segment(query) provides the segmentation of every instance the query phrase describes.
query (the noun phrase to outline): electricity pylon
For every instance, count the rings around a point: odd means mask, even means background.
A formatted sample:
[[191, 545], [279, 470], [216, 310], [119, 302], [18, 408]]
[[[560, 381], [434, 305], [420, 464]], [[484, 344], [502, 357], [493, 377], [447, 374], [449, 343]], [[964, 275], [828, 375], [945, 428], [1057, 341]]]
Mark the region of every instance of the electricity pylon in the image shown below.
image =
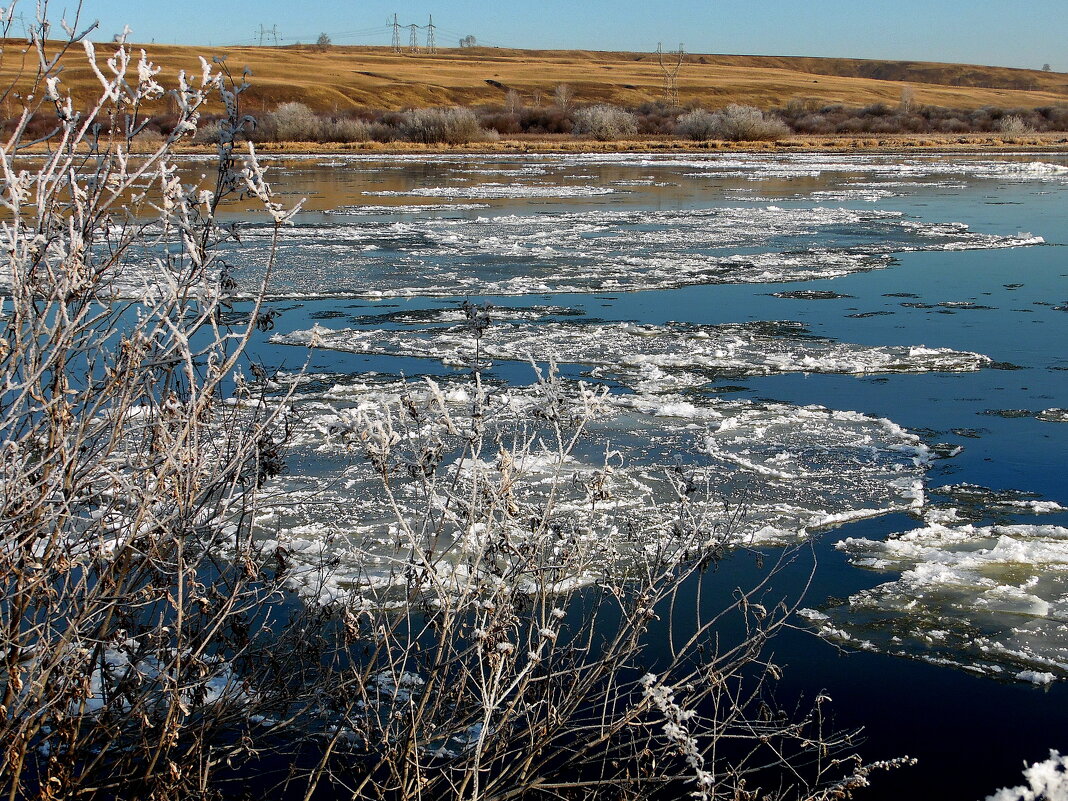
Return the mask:
[[658, 43], [657, 53], [660, 67], [664, 75], [665, 93], [669, 101], [674, 108], [680, 106], [677, 77], [684, 59], [684, 47], [680, 42], [678, 51], [664, 53], [662, 43]]
[[435, 27], [432, 16], [431, 14], [429, 18], [429, 23], [427, 27], [427, 51], [432, 54], [436, 53]]

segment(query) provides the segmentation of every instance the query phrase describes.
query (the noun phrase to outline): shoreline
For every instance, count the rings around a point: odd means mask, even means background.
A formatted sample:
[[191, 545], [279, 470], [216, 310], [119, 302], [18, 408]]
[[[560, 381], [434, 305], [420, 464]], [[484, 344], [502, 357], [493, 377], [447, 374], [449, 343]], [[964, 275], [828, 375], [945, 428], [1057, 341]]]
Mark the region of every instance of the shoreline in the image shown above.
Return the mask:
[[[394, 142], [317, 143], [311, 142], [258, 143], [255, 150], [262, 155], [374, 155], [453, 154], [570, 153], [593, 152], [639, 153], [794, 152], [810, 153], [829, 152], [909, 153], [918, 152], [981, 153], [1025, 153], [1029, 152], [1068, 153], [1068, 131], [1010, 137], [998, 134], [984, 134], [855, 136], [851, 135], [797, 136], [764, 142], [693, 141], [673, 138], [653, 137], [638, 139], [602, 141], [570, 137], [518, 137], [488, 142], [475, 142], [459, 145]], [[213, 146], [182, 146], [181, 153], [200, 153], [214, 150]]]
[[[264, 142], [255, 144], [257, 154], [265, 156], [426, 155], [459, 154], [483, 155], [520, 154], [629, 153], [841, 153], [860, 152], [877, 154], [942, 153], [1068, 153], [1068, 132], [1047, 132], [1012, 137], [991, 133], [932, 135], [928, 134], [871, 136], [842, 134], [817, 136], [795, 135], [770, 141], [731, 141], [715, 140], [700, 142], [678, 138], [653, 136], [622, 140], [601, 141], [569, 135], [523, 136], [461, 144], [362, 141], [349, 143], [287, 142]], [[171, 152], [177, 155], [207, 156], [217, 152], [216, 144], [177, 143]], [[38, 157], [49, 152], [48, 143], [42, 142], [18, 151], [17, 156]], [[130, 155], [147, 155], [157, 150], [157, 143], [135, 142]], [[239, 154], [248, 148], [242, 141], [234, 148]]]

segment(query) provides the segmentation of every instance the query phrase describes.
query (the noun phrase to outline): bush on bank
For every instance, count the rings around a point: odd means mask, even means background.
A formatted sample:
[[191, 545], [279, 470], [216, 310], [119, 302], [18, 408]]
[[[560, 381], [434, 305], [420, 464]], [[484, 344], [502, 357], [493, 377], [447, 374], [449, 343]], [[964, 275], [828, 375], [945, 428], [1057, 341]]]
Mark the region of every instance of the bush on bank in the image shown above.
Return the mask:
[[[661, 101], [644, 103], [631, 109], [603, 104], [563, 108], [553, 105], [517, 107], [459, 107], [412, 109], [401, 112], [370, 108], [320, 113], [299, 102], [287, 102], [258, 116], [248, 138], [257, 143], [301, 142], [338, 143], [410, 141], [419, 143], [460, 145], [512, 136], [581, 136], [605, 141], [643, 136], [679, 137], [696, 141], [751, 141], [772, 140], [791, 135], [820, 136], [824, 135], [997, 134], [1011, 136], [1068, 131], [1068, 105], [1031, 108], [1005, 108], [989, 106], [976, 109], [961, 109], [905, 103], [850, 106], [811, 99], [796, 99], [779, 108], [765, 110], [734, 104], [716, 110], [697, 105], [680, 108]], [[136, 140], [144, 144], [171, 135], [177, 120], [174, 114], [160, 114], [149, 118]], [[57, 127], [56, 117], [40, 112], [26, 121], [26, 133], [41, 138]], [[202, 123], [196, 141], [215, 144], [219, 138], [218, 120], [209, 117]], [[19, 120], [11, 118], [2, 123], [3, 135], [10, 135]], [[99, 132], [108, 133], [111, 123], [101, 120]]]

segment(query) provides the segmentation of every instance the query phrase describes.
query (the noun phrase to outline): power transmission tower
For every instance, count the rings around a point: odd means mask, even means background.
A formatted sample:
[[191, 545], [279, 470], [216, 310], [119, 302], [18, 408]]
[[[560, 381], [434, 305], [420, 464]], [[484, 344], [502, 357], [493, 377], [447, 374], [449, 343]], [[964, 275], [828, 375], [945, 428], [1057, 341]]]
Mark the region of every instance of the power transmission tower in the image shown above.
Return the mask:
[[411, 52], [418, 52], [418, 32], [419, 26], [412, 24], [408, 26], [410, 31], [409, 48]]
[[657, 51], [660, 67], [664, 75], [665, 93], [672, 106], [676, 107], [680, 106], [677, 77], [684, 59], [684, 47], [680, 42], [678, 51], [664, 53], [662, 43], [658, 43]]
[[394, 13], [392, 25], [393, 32], [392, 39], [392, 51], [396, 53], [401, 53], [400, 32], [400, 28], [397, 17]]
[[426, 43], [428, 52], [432, 54], [436, 53], [435, 29], [436, 27], [433, 22], [432, 14], [429, 18], [429, 23], [427, 27], [427, 41]]
[[259, 37], [259, 43], [261, 47], [267, 42], [273, 40], [275, 47], [279, 44], [277, 32], [277, 25], [273, 25], [271, 29], [267, 29], [261, 22], [260, 26]]

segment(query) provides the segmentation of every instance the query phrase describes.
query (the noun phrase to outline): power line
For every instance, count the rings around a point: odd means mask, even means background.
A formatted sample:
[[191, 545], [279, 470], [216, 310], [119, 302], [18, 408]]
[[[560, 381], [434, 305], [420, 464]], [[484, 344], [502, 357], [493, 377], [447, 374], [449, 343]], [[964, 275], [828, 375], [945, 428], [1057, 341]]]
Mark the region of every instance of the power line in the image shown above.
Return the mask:
[[397, 14], [394, 14], [393, 18], [392, 27], [393, 34], [392, 41], [392, 51], [399, 54], [401, 50], [400, 39], [400, 27], [398, 21]]
[[[444, 37], [458, 40], [467, 36], [470, 32], [466, 33], [435, 24], [435, 30], [443, 35]], [[508, 45], [496, 40], [489, 40], [479, 37], [477, 41], [480, 46], [506, 48], [514, 46]]]
[[410, 31], [409, 48], [410, 52], [418, 52], [418, 32], [420, 25], [412, 24], [408, 26]]

